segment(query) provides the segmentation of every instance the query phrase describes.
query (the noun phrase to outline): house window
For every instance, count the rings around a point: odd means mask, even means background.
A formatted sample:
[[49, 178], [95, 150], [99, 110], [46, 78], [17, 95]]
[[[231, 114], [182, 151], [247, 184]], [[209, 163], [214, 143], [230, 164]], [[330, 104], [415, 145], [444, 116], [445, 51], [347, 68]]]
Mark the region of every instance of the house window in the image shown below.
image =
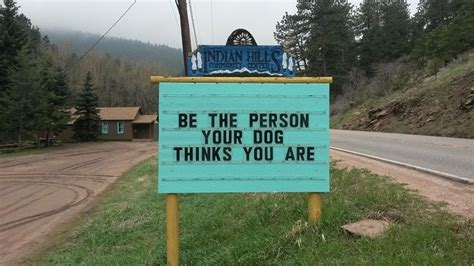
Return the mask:
[[124, 132], [124, 122], [122, 121], [118, 121], [117, 124], [117, 133], [119, 134], [123, 134]]
[[101, 130], [102, 134], [108, 134], [108, 122], [101, 122]]

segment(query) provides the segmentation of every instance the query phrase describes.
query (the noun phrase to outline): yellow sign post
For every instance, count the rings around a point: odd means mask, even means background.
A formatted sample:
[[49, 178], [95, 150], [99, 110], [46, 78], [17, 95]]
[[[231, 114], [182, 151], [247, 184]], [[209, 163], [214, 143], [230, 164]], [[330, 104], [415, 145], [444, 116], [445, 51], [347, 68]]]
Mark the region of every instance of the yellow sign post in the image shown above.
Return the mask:
[[321, 193], [317, 193], [313, 192], [315, 193], [309, 193], [308, 198], [308, 220], [310, 223], [314, 223], [318, 221], [319, 221], [321, 214]]
[[178, 198], [177, 194], [166, 194], [166, 206], [167, 228], [167, 264], [171, 266], [175, 266], [179, 265], [179, 215]]

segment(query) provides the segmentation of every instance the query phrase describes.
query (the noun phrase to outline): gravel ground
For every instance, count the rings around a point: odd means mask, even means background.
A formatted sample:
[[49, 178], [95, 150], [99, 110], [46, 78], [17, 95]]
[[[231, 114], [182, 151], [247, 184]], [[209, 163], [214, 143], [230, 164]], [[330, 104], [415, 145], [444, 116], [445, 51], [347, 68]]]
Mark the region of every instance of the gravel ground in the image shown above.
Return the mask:
[[0, 157], [0, 265], [10, 265], [28, 253], [45, 240], [45, 236], [55, 227], [72, 219], [109, 185], [126, 171], [139, 162], [156, 154], [157, 147], [155, 142], [98, 142], [100, 143], [70, 144], [60, 148], [46, 149], [38, 154], [4, 156]]

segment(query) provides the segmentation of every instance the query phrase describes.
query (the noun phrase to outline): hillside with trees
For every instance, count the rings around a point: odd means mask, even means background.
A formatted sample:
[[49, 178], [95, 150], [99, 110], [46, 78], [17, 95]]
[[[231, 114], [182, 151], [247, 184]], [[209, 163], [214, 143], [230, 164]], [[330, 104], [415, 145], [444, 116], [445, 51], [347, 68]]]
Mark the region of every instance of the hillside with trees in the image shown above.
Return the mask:
[[[105, 53], [96, 49], [82, 57], [79, 50], [90, 44], [88, 40], [80, 41], [81, 37], [69, 40], [69, 45], [78, 41], [77, 50], [64, 43], [55, 44], [45, 35], [24, 15], [19, 12], [17, 4], [12, 0], [5, 0], [0, 8], [0, 144], [13, 143], [20, 145], [27, 142], [38, 142], [41, 135], [47, 139], [62, 130], [70, 120], [72, 107], [77, 107], [82, 99], [85, 78], [91, 79], [87, 82], [94, 85], [93, 93], [97, 95], [97, 106], [140, 106], [145, 113], [156, 112], [158, 108], [156, 88], [149, 83], [149, 75], [175, 75], [182, 72], [181, 59], [179, 50], [164, 46], [147, 44], [141, 42], [118, 39], [106, 39], [102, 48], [111, 53]], [[147, 59], [146, 54], [150, 55]]]
[[74, 100], [83, 87], [83, 82], [88, 72], [92, 72], [92, 77], [95, 89], [99, 97], [99, 106], [109, 107], [132, 106], [140, 106], [145, 113], [150, 113], [157, 112], [158, 106], [156, 88], [150, 84], [150, 75], [168, 75], [168, 73], [161, 70], [161, 64], [158, 62], [153, 63], [140, 61], [127, 60], [123, 60], [113, 57], [109, 54], [104, 54], [96, 52], [91, 52], [79, 61], [77, 56], [54, 46], [54, 54], [56, 61], [66, 69]]
[[[470, 51], [457, 56], [457, 60], [440, 69], [436, 75], [414, 77], [406, 80], [396, 79], [393, 84], [387, 84], [387, 93], [382, 97], [375, 97], [366, 92], [367, 98], [346, 111], [332, 116], [331, 127], [336, 128], [354, 130], [362, 130], [392, 132], [470, 138], [474, 138], [474, 117], [473, 113], [474, 107], [474, 51]], [[383, 82], [379, 77], [366, 84], [368, 90], [376, 91], [378, 87]]]
[[55, 59], [67, 70], [74, 98], [82, 90], [84, 79], [87, 73], [91, 72], [95, 89], [99, 97], [99, 106], [109, 107], [126, 106], [140, 106], [145, 113], [157, 112], [157, 103], [156, 90], [150, 83], [148, 78], [152, 75], [158, 75], [173, 76], [182, 74], [183, 70], [181, 50], [162, 45], [151, 44], [138, 41], [115, 38], [105, 38], [90, 52], [84, 57], [80, 57], [101, 36], [87, 33], [45, 30], [47, 37], [53, 47]]
[[[94, 48], [94, 52], [101, 54], [109, 54], [112, 58], [117, 58], [123, 61], [144, 62], [152, 65], [157, 63], [160, 67], [159, 71], [164, 75], [178, 75], [183, 73], [182, 58], [182, 54], [181, 50], [164, 45], [155, 44], [134, 40], [112, 37], [105, 37]], [[55, 30], [47, 29], [42, 29], [42, 34], [47, 35], [50, 41], [56, 45], [59, 49], [71, 54], [81, 55], [89, 49], [100, 37], [100, 35], [76, 31]]]
[[[338, 128], [368, 130], [470, 137], [468, 124], [473, 124], [471, 102], [473, 69], [471, 51], [474, 47], [474, 0], [423, 0], [419, 2], [417, 12], [411, 17], [406, 0], [389, 1], [385, 0], [364, 0], [357, 8], [345, 0], [338, 1], [324, 0], [303, 0], [298, 2], [296, 14], [286, 14], [276, 26], [275, 38], [298, 58], [300, 74], [311, 76], [334, 76], [334, 83], [331, 87], [331, 102], [332, 126]], [[384, 104], [396, 98], [406, 106], [406, 110], [420, 110], [441, 101], [446, 105], [434, 108], [438, 115], [429, 114], [423, 115], [416, 111], [397, 116]], [[374, 121], [373, 115], [380, 116], [380, 111], [383, 116], [392, 117], [396, 120]], [[453, 127], [461, 127], [461, 130], [447, 130]], [[422, 122], [407, 122], [416, 118]]]

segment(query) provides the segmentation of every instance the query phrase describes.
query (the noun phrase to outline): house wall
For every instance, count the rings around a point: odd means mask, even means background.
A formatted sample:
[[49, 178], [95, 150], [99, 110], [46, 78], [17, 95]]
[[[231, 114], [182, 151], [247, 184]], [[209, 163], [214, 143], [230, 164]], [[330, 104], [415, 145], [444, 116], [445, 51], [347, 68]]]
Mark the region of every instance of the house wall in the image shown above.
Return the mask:
[[150, 124], [133, 124], [133, 128], [134, 132], [133, 137], [134, 135], [134, 139], [151, 139], [151, 135], [152, 136], [150, 131], [152, 126], [151, 122]]
[[154, 122], [153, 125], [153, 131], [152, 136], [153, 134], [153, 138], [156, 142], [158, 139], [158, 124]]
[[102, 134], [102, 130], [100, 131], [101, 133], [99, 136], [100, 141], [101, 140], [132, 140], [133, 138], [133, 129], [131, 121], [124, 121], [124, 133], [122, 134], [117, 133], [117, 122], [119, 121], [108, 121], [104, 120], [100, 122], [108, 122], [108, 134]]

